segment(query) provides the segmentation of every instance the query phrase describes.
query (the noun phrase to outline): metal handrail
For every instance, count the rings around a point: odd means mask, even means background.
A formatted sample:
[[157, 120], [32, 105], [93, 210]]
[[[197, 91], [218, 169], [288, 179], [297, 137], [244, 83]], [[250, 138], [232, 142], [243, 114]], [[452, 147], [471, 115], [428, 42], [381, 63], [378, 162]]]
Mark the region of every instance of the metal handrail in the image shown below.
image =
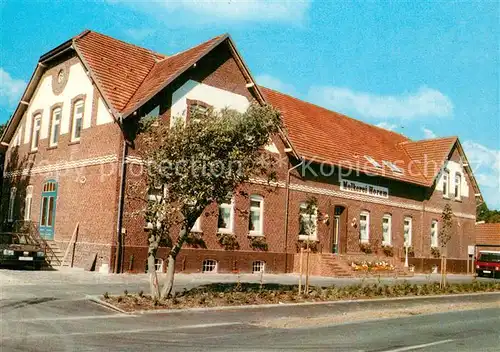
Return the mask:
[[46, 259], [49, 252], [50, 256], [50, 261], [51, 263], [54, 259], [58, 265], [61, 265], [61, 262], [55, 253], [52, 248], [47, 242], [40, 234], [39, 230], [36, 224], [32, 221], [20, 220], [16, 220], [12, 226], [12, 233], [23, 234], [28, 235], [32, 241], [36, 243], [44, 250]]

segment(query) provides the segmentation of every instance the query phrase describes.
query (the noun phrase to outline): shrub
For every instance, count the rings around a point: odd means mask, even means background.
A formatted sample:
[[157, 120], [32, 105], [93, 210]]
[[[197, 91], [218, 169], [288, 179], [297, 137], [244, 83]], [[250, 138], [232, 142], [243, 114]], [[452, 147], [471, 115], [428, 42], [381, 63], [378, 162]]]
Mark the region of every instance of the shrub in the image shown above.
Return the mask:
[[373, 251], [373, 249], [370, 243], [360, 243], [360, 250], [365, 253], [367, 254], [371, 254]]
[[382, 248], [383, 252], [386, 256], [391, 257], [394, 255], [394, 250], [392, 246], [388, 245], [383, 245]]
[[253, 236], [251, 237], [250, 238], [250, 247], [255, 250], [269, 251], [268, 250], [268, 245], [265, 240], [265, 238], [264, 236], [260, 237], [262, 236], [257, 237]]
[[103, 296], [104, 299], [109, 299], [109, 293], [107, 292], [105, 292]]
[[239, 243], [238, 243], [235, 235], [234, 234], [226, 233], [218, 233], [217, 236], [219, 244], [227, 250], [239, 250], [240, 248]]
[[[310, 248], [311, 252], [316, 253], [319, 251], [319, 245], [317, 241], [309, 241], [309, 250]], [[299, 240], [296, 245], [297, 251], [298, 252], [300, 252], [300, 248], [304, 248], [304, 251], [307, 247], [307, 241]]]

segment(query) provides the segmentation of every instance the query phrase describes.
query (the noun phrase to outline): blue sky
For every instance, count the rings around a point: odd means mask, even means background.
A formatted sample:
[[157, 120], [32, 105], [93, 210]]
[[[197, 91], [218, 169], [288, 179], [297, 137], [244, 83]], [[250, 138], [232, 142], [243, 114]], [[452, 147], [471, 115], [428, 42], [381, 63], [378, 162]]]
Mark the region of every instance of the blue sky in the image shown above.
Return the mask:
[[219, 0], [135, 1], [119, 0], [97, 1], [30, 1], [29, 6], [23, 1], [0, 0], [0, 122], [8, 120], [40, 55], [87, 28], [167, 54], [188, 48], [221, 33], [229, 32], [258, 82], [298, 97], [417, 139], [458, 135], [475, 170], [475, 174], [490, 208], [500, 208], [500, 175], [499, 42], [498, 3], [494, 1], [457, 2], [397, 1], [303, 1]]

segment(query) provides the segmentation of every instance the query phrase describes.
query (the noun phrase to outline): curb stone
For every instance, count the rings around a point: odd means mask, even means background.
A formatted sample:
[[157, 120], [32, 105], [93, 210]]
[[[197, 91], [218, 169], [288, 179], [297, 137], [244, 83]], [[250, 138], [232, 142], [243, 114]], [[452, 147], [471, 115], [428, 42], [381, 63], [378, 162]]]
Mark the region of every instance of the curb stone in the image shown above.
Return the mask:
[[234, 310], [245, 310], [282, 307], [297, 307], [325, 305], [355, 304], [368, 302], [373, 303], [382, 303], [394, 301], [409, 300], [416, 301], [426, 299], [438, 299], [462, 297], [487, 296], [491, 296], [498, 295], [500, 301], [500, 291], [496, 291], [492, 292], [482, 292], [459, 294], [436, 295], [416, 296], [409, 296], [386, 298], [361, 299], [313, 302], [288, 303], [249, 305], [226, 306], [210, 307], [187, 308], [179, 309], [161, 309], [126, 311], [121, 309], [114, 305], [102, 300], [97, 296], [87, 296], [89, 300], [93, 301], [95, 303], [124, 314], [132, 315], [139, 314], [164, 314], [187, 313]]

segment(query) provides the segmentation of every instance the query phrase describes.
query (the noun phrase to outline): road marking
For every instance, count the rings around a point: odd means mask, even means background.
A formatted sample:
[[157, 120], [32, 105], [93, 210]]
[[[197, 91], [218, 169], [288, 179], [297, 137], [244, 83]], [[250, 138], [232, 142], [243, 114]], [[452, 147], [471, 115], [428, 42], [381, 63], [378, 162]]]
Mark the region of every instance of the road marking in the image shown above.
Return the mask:
[[61, 332], [61, 334], [55, 334], [51, 333], [47, 334], [31, 334], [28, 336], [22, 336], [17, 337], [13, 336], [3, 337], [0, 340], [6, 340], [17, 339], [53, 337], [64, 335], [65, 337], [70, 336], [76, 336], [99, 335], [110, 335], [142, 333], [155, 332], [163, 332], [179, 330], [188, 329], [194, 329], [205, 328], [218, 327], [240, 325], [243, 323], [237, 322], [226, 322], [224, 323], [200, 324], [182, 326], [172, 327], [136, 329], [125, 330], [105, 331], [77, 332]]
[[453, 339], [449, 339], [445, 340], [442, 340], [429, 343], [425, 344], [416, 345], [403, 347], [395, 349], [388, 350], [382, 351], [385, 352], [401, 352], [414, 350], [423, 348], [442, 344], [454, 341]]

